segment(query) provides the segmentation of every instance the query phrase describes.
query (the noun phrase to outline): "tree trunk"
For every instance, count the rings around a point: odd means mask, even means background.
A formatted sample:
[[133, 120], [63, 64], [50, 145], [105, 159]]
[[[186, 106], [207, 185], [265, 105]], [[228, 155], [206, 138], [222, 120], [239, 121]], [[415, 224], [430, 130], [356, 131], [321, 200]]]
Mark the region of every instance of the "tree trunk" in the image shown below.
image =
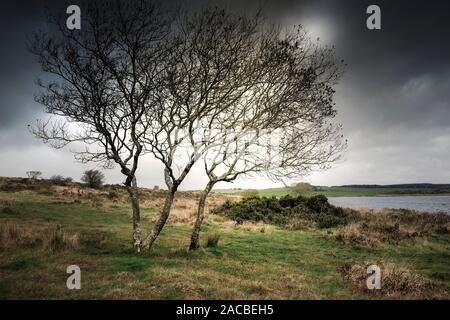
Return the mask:
[[176, 188], [170, 188], [167, 193], [165, 200], [164, 206], [160, 216], [158, 220], [154, 226], [151, 232], [144, 241], [142, 245], [143, 249], [149, 250], [160, 233], [166, 222], [170, 213], [174, 198], [176, 190]]
[[194, 225], [194, 228], [191, 237], [190, 250], [194, 250], [198, 248], [199, 248], [199, 238], [201, 227], [204, 217], [205, 206], [207, 197], [209, 194], [215, 182], [210, 181], [207, 185], [203, 192], [201, 193], [198, 206], [196, 221]]
[[141, 237], [140, 214], [140, 207], [138, 189], [137, 184], [135, 176], [132, 181], [132, 186], [126, 186], [131, 198], [132, 209], [133, 213], [133, 231], [132, 235], [133, 241], [133, 245], [138, 253], [140, 252], [141, 248]]

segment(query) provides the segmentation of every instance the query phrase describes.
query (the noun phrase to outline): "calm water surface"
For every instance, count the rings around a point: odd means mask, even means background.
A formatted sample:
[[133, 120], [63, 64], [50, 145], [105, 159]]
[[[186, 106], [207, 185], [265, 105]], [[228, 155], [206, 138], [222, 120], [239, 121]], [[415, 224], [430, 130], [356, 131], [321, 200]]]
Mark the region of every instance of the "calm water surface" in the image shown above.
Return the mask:
[[344, 207], [388, 208], [392, 208], [401, 209], [399, 208], [411, 209], [420, 211], [435, 212], [441, 212], [450, 214], [450, 195], [444, 195], [442, 196], [387, 196], [365, 197], [330, 197], [329, 200], [333, 205]]

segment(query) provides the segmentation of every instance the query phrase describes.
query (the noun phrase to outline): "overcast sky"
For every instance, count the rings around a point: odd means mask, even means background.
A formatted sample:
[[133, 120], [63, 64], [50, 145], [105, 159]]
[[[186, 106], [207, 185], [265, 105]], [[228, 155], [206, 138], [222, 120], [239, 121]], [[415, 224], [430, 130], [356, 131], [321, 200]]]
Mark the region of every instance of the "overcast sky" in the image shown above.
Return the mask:
[[[284, 25], [303, 24], [314, 37], [319, 37], [323, 43], [335, 45], [338, 55], [349, 64], [345, 74], [337, 88], [336, 99], [338, 114], [337, 121], [342, 122], [349, 147], [343, 158], [328, 171], [314, 173], [305, 180], [317, 185], [413, 183], [417, 182], [450, 183], [450, 1], [367, 1], [363, 0], [265, 1], [217, 1], [212, 2], [232, 9], [252, 11], [260, 4], [264, 4], [266, 15], [273, 21]], [[54, 150], [32, 137], [26, 127], [43, 116], [42, 107], [34, 102], [33, 95], [36, 90], [34, 83], [39, 74], [39, 67], [26, 50], [26, 37], [43, 24], [42, 12], [45, 5], [54, 6], [51, 1], [2, 0], [0, 7], [0, 176], [24, 176], [27, 170], [40, 170], [46, 178], [59, 173], [79, 180], [82, 171], [95, 166], [76, 163], [70, 150]], [[162, 168], [158, 161], [150, 158], [145, 159], [138, 174], [138, 182], [143, 186], [163, 185]], [[371, 4], [380, 5], [382, 15], [382, 30], [371, 31], [366, 28], [366, 8]], [[220, 187], [272, 187], [281, 185], [262, 178], [237, 180], [233, 185], [225, 184]], [[198, 189], [203, 187], [206, 180], [200, 167], [195, 167], [183, 185], [182, 189]], [[123, 180], [119, 168], [105, 171], [109, 183], [121, 183]], [[194, 8], [209, 1], [183, 1]]]

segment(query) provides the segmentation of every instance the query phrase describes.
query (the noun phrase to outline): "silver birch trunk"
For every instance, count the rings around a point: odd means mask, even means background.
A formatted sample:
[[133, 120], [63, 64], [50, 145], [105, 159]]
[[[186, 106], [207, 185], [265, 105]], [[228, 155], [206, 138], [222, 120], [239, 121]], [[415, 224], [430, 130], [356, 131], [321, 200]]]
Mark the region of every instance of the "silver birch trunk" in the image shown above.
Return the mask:
[[147, 250], [151, 249], [152, 246], [165, 224], [169, 216], [170, 212], [173, 202], [176, 190], [175, 188], [170, 188], [167, 193], [165, 200], [164, 206], [162, 210], [161, 214], [158, 220], [154, 226], [151, 232], [144, 241], [142, 245], [142, 248]]
[[137, 252], [139, 253], [141, 249], [141, 231], [140, 210], [139, 197], [136, 179], [135, 176], [132, 181], [132, 185], [126, 187], [130, 195], [132, 207], [133, 221], [133, 232], [132, 230], [133, 245]]
[[193, 231], [191, 237], [190, 248], [188, 249], [193, 250], [198, 249], [199, 245], [199, 238], [201, 227], [204, 217], [205, 208], [207, 196], [208, 196], [215, 182], [210, 181], [202, 192], [200, 196], [197, 212], [197, 215]]

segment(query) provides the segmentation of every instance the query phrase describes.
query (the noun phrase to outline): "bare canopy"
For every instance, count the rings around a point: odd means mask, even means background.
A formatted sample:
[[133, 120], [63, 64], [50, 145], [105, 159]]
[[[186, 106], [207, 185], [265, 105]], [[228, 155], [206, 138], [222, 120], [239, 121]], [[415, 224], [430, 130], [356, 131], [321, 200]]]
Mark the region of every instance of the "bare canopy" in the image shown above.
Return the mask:
[[[329, 122], [335, 115], [333, 97], [334, 91], [332, 87], [337, 81], [342, 72], [343, 67], [342, 62], [336, 60], [333, 49], [321, 46], [311, 41], [303, 28], [299, 27], [289, 32], [285, 33], [274, 27], [267, 27], [255, 21], [256, 40], [248, 50], [247, 55], [257, 59], [246, 72], [240, 75], [249, 80], [257, 73], [257, 76], [240, 96], [235, 99], [232, 104], [222, 110], [222, 117], [215, 119], [208, 135], [222, 138], [221, 145], [213, 144], [208, 148], [203, 157], [204, 168], [209, 180], [200, 196], [197, 212], [197, 217], [191, 237], [190, 249], [197, 249], [200, 229], [204, 216], [206, 198], [216, 183], [233, 181], [239, 176], [255, 173], [264, 174], [275, 180], [298, 177], [308, 174], [312, 170], [327, 167], [336, 160], [345, 147], [345, 143], [340, 132], [340, 126]], [[232, 20], [236, 18], [227, 13], [227, 19]], [[200, 34], [199, 39], [208, 39]], [[203, 29], [198, 32], [204, 34]]]
[[[52, 121], [40, 121], [32, 130], [35, 135], [59, 149], [73, 142], [83, 143], [84, 149], [76, 152], [76, 158], [84, 162], [100, 162], [107, 167], [117, 163], [126, 178], [125, 185], [130, 195], [133, 211], [133, 243], [137, 250], [151, 248], [168, 219], [176, 192], [196, 162], [203, 158], [209, 181], [200, 199], [197, 219], [191, 241], [191, 247], [196, 247], [207, 195], [216, 182], [231, 181], [244, 174], [264, 173], [275, 179], [301, 175], [316, 167], [323, 167], [334, 161], [343, 145], [338, 128], [327, 121], [334, 116], [332, 86], [341, 74], [341, 65], [335, 59], [333, 50], [312, 42], [301, 27], [286, 33], [265, 23], [260, 13], [250, 16], [234, 14], [220, 8], [207, 8], [194, 12], [178, 11], [172, 17], [150, 1], [131, 2], [109, 1], [86, 3], [82, 32], [68, 30], [62, 21], [52, 20], [54, 32], [37, 34], [31, 48], [48, 77], [38, 83], [42, 90], [35, 99], [45, 106], [48, 114], [58, 117]], [[164, 177], [168, 190], [160, 216], [148, 236], [141, 242], [139, 199], [136, 178], [140, 156], [148, 152], [164, 164]]]

